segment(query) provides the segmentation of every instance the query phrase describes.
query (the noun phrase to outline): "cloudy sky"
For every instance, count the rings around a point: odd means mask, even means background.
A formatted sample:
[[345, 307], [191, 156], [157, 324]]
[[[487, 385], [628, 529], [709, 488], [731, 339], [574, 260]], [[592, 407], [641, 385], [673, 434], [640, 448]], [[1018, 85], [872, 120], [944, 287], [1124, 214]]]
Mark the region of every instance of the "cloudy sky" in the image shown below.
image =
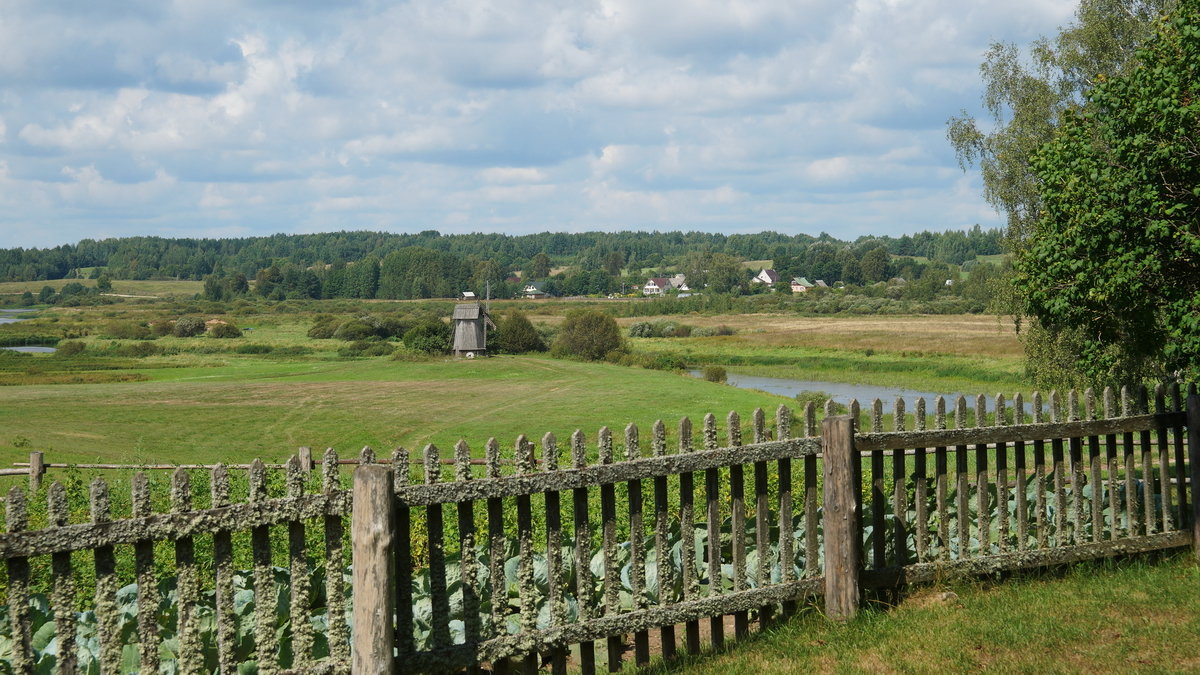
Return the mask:
[[842, 238], [1001, 223], [980, 197], [978, 176], [961, 172], [944, 135], [946, 118], [980, 106], [978, 63], [992, 40], [1026, 43], [1068, 22], [1075, 3], [1059, 0], [615, 0], [540, 2], [533, 0], [3, 0], [0, 4], [0, 247], [43, 246], [114, 235], [234, 236], [347, 229], [529, 232], [600, 229], [827, 232]]

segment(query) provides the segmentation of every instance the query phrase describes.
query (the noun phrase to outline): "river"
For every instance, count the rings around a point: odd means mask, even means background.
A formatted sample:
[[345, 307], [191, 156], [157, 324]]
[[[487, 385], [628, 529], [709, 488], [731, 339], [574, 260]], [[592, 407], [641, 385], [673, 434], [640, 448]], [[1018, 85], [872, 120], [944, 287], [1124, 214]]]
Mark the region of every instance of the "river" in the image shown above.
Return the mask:
[[[934, 402], [939, 394], [946, 399], [947, 410], [952, 410], [960, 392], [927, 392], [897, 387], [889, 387], [874, 385], [802, 380], [741, 374], [729, 372], [727, 376], [727, 384], [740, 388], [763, 391], [792, 398], [803, 391], [818, 391], [828, 393], [834, 401], [845, 405], [856, 398], [863, 409], [867, 409], [877, 397], [883, 402], [886, 410], [890, 410], [896, 397], [903, 397], [908, 411], [914, 410], [918, 398], [925, 398], [928, 412], [932, 415]], [[969, 408], [973, 410], [975, 393], [965, 394]], [[990, 395], [987, 400], [987, 408], [989, 412], [994, 410], [994, 400]], [[689, 374], [702, 378], [702, 370], [692, 369]]]

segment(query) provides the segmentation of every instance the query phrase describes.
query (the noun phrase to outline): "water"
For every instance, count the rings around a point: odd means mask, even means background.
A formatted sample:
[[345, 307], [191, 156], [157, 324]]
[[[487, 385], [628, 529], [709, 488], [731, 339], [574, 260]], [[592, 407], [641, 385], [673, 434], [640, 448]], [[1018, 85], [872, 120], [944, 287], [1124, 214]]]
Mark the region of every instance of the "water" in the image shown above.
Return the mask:
[[33, 353], [54, 353], [57, 348], [42, 346], [11, 346], [9, 347], [0, 347], [0, 349], [4, 349], [18, 352]]
[[[763, 391], [792, 398], [804, 391], [819, 391], [828, 393], [835, 402], [847, 405], [856, 398], [862, 408], [867, 409], [876, 397], [884, 402], [885, 410], [890, 410], [896, 397], [903, 397], [908, 411], [914, 410], [918, 398], [925, 398], [928, 412], [932, 413], [934, 401], [939, 394], [945, 398], [948, 410], [952, 410], [959, 394], [958, 392], [927, 392], [896, 387], [802, 380], [731, 373], [727, 374], [727, 384], [740, 388]], [[974, 394], [964, 394], [967, 398], [968, 408], [974, 409]], [[990, 395], [987, 399], [987, 408], [989, 412], [994, 410], [994, 400]], [[694, 376], [702, 377], [702, 370], [694, 369], [689, 372]]]
[[34, 311], [30, 309], [0, 309], [0, 324], [10, 324], [25, 320], [24, 318], [12, 315], [16, 314]]

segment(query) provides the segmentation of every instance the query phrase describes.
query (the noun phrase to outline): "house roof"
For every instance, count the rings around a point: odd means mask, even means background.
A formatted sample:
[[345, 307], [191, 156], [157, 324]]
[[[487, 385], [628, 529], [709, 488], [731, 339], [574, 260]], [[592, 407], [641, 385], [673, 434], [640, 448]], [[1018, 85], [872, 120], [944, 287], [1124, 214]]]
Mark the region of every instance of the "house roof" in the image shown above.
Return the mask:
[[659, 288], [665, 289], [670, 287], [670, 279], [661, 277], [657, 277], [655, 278], [651, 278], [648, 280], [646, 285], [648, 285], [652, 282]]
[[524, 291], [526, 292], [535, 291], [539, 292], [543, 291], [544, 287], [544, 282], [538, 281], [540, 282], [529, 282], [524, 285]]
[[794, 285], [798, 285], [808, 287], [814, 286], [814, 284], [810, 283], [806, 278], [802, 277], [797, 277], [792, 279], [791, 283]]
[[777, 272], [773, 269], [763, 268], [757, 276], [761, 277], [765, 275], [770, 282], [770, 283], [774, 283], [778, 282], [779, 276]]

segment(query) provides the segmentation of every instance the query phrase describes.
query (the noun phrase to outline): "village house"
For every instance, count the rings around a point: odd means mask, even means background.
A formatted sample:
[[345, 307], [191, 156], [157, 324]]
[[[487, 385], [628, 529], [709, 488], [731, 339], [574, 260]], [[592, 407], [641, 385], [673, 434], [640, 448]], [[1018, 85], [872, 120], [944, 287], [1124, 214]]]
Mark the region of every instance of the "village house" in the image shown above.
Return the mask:
[[791, 280], [791, 293], [803, 293], [816, 286], [816, 285], [810, 282], [804, 277], [796, 277]]
[[779, 280], [779, 274], [773, 269], [764, 268], [752, 279], [752, 283], [763, 283], [774, 286]]
[[549, 297], [548, 293], [544, 289], [544, 282], [529, 282], [524, 285], [522, 292], [522, 296], [526, 299], [543, 299]]
[[642, 288], [643, 295], [661, 295], [671, 288], [671, 284], [670, 279], [662, 277], [650, 278]]

